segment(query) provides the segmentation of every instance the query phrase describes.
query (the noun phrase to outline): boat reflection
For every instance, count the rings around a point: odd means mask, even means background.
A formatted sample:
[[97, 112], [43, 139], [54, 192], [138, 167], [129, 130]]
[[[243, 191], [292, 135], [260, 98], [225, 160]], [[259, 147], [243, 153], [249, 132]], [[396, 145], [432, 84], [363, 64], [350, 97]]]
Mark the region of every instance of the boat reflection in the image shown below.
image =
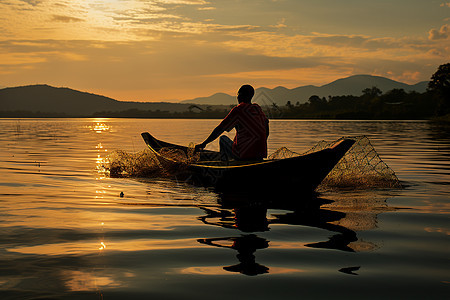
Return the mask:
[[248, 207], [242, 206], [244, 207], [238, 207], [231, 209], [221, 208], [217, 210], [210, 209], [206, 207], [200, 207], [205, 211], [206, 215], [198, 218], [200, 220], [205, 224], [210, 225], [215, 225], [226, 228], [234, 228], [244, 232], [261, 232], [269, 230], [267, 216], [267, 207], [261, 206], [252, 206]]
[[231, 272], [238, 272], [247, 275], [252, 276], [269, 272], [269, 268], [263, 265], [256, 263], [254, 253], [259, 249], [263, 249], [269, 247], [269, 242], [265, 239], [252, 234], [237, 237], [219, 238], [207, 238], [198, 240], [200, 243], [212, 246], [224, 248], [228, 248], [238, 251], [237, 257], [240, 263], [234, 265], [222, 267], [225, 270]]
[[271, 224], [283, 224], [305, 226], [314, 227], [327, 230], [336, 233], [330, 237], [328, 241], [305, 244], [306, 247], [332, 249], [351, 252], [355, 252], [355, 250], [350, 247], [349, 244], [358, 240], [356, 232], [343, 226], [332, 223], [340, 221], [346, 217], [346, 214], [342, 212], [334, 211], [319, 208], [317, 209], [296, 210], [283, 214], [277, 214], [272, 216], [276, 217], [271, 222]]
[[[297, 242], [285, 243], [275, 242], [272, 247], [279, 247], [283, 248], [291, 246], [298, 248], [316, 248], [336, 250], [348, 252], [357, 252], [377, 248], [373, 243], [358, 240], [357, 233], [358, 228], [352, 228], [341, 224], [354, 224], [353, 220], [345, 220], [356, 215], [345, 211], [331, 210], [333, 201], [312, 196], [299, 200], [297, 195], [296, 201], [288, 201], [289, 197], [282, 201], [278, 197], [276, 202], [261, 198], [255, 199], [249, 196], [221, 195], [220, 200], [220, 207], [216, 208], [200, 207], [206, 214], [197, 218], [205, 224], [240, 230], [244, 235], [198, 239], [199, 243], [210, 246], [233, 249], [238, 252], [237, 257], [239, 264], [223, 267], [224, 270], [252, 276], [266, 273], [270, 273], [270, 268], [256, 262], [255, 254], [257, 250], [269, 248], [270, 241], [255, 234], [258, 232], [263, 233], [269, 231], [273, 225], [287, 225], [304, 226], [323, 229], [333, 233], [327, 240], [318, 242]], [[372, 224], [372, 228], [366, 226], [363, 230], [376, 228], [376, 216], [384, 210], [378, 210], [376, 214], [363, 214], [372, 219], [365, 222]], [[268, 210], [276, 210], [276, 211], [268, 214]], [[379, 198], [376, 202], [379, 209]]]

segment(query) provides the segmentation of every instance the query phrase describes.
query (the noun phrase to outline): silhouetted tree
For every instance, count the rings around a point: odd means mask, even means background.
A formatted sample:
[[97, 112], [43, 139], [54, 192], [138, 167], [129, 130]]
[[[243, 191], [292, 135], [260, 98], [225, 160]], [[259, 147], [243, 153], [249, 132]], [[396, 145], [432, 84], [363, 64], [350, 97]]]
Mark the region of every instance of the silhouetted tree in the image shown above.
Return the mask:
[[378, 88], [375, 86], [374, 86], [370, 88], [367, 88], [362, 91], [364, 97], [365, 96], [371, 98], [376, 97], [382, 94], [382, 91]]
[[428, 89], [434, 91], [438, 91], [442, 92], [447, 91], [447, 93], [450, 88], [450, 63], [448, 63], [439, 66], [437, 71], [432, 75], [431, 80], [428, 85]]
[[432, 75], [431, 80], [428, 85], [428, 90], [435, 94], [436, 97], [438, 97], [438, 102], [437, 115], [444, 115], [450, 113], [450, 62], [439, 66], [437, 71]]
[[404, 89], [393, 89], [389, 91], [384, 95], [383, 94], [383, 99], [388, 102], [399, 102], [403, 101], [407, 94]]
[[291, 101], [287, 101], [286, 106], [288, 109], [293, 109], [294, 107], [291, 103]]
[[308, 100], [311, 107], [312, 108], [316, 110], [323, 110], [325, 109], [327, 104], [327, 99], [326, 101], [325, 97], [321, 98], [320, 97], [316, 95], [312, 95]]
[[309, 97], [308, 102], [312, 104], [312, 103], [316, 103], [320, 101], [320, 97], [316, 95], [313, 95]]
[[323, 104], [323, 98], [322, 100], [319, 96], [315, 95], [312, 95], [308, 100], [310, 104], [314, 105]]

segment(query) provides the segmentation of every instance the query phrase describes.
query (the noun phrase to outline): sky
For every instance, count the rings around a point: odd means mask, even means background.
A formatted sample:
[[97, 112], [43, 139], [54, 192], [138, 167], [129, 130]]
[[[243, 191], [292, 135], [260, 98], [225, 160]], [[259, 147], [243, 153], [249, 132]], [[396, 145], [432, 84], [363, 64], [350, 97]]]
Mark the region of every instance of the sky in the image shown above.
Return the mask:
[[0, 0], [0, 87], [46, 84], [100, 94], [119, 100], [140, 101], [173, 101], [205, 96], [218, 92], [234, 94], [242, 84], [252, 84], [255, 88], [283, 86], [290, 88], [312, 84], [319, 86], [340, 78], [358, 74], [378, 75], [411, 84], [430, 79], [438, 66], [450, 62], [450, 4], [447, 0], [198, 0]]

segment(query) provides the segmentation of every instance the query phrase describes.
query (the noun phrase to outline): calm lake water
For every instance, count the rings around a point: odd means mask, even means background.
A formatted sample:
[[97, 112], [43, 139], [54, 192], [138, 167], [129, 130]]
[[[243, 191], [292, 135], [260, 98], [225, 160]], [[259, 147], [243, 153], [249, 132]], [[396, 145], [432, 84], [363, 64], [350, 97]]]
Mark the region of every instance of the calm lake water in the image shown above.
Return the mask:
[[[450, 294], [450, 126], [418, 121], [271, 121], [270, 153], [283, 146], [297, 152], [305, 152], [320, 140], [335, 140], [342, 136], [367, 135], [380, 156], [396, 173], [403, 185], [404, 189], [348, 189], [322, 192], [314, 202], [324, 204], [306, 208], [295, 205], [277, 205], [279, 199], [273, 199], [270, 205], [245, 205], [247, 199], [228, 199], [209, 190], [173, 180], [153, 178], [109, 178], [98, 167], [102, 159], [115, 149], [136, 152], [146, 148], [139, 134], [147, 130], [160, 139], [180, 144], [200, 143], [220, 120], [55, 119], [0, 119], [0, 299], [164, 299], [321, 299], [325, 298], [398, 299], [443, 299]], [[305, 197], [299, 194], [295, 201], [301, 204]], [[214, 142], [207, 148], [215, 150], [219, 146]]]

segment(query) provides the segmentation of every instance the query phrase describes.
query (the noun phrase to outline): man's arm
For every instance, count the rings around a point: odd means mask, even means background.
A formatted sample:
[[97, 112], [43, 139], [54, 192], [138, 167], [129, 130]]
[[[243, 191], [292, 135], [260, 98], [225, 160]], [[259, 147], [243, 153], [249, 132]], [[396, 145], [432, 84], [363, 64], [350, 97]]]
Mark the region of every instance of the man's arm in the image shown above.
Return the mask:
[[216, 139], [225, 131], [221, 126], [217, 126], [211, 133], [205, 141], [195, 146], [195, 150], [197, 150], [205, 148], [207, 144], [208, 144]]
[[195, 150], [197, 151], [197, 150], [205, 148], [207, 144], [208, 144], [218, 138], [225, 130], [230, 131], [235, 125], [237, 119], [236, 115], [238, 114], [237, 107], [234, 107], [229, 113], [216, 128], [215, 128], [204, 142], [200, 144], [195, 146]]
[[267, 120], [266, 125], [266, 140], [268, 138], [269, 134], [269, 123]]

